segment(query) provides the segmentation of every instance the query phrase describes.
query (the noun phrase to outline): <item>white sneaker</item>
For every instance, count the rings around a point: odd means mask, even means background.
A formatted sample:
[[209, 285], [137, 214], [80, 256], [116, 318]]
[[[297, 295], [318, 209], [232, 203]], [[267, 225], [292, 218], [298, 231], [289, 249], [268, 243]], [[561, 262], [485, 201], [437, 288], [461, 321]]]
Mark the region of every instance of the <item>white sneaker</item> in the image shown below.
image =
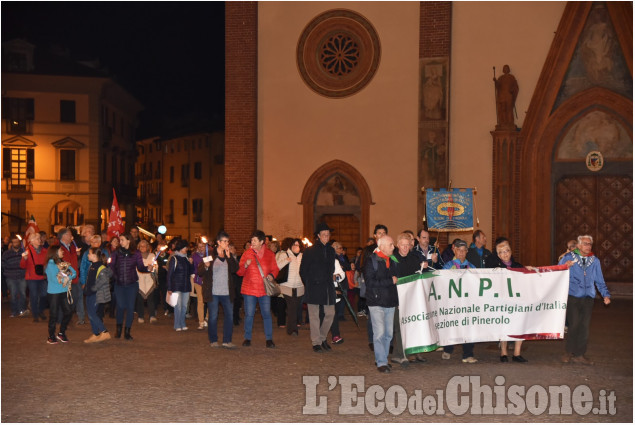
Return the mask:
[[203, 325], [206, 329], [208, 327], [208, 323], [206, 319], [205, 321], [204, 319]]
[[236, 345], [231, 342], [227, 342], [229, 343], [223, 343], [222, 345], [223, 347], [228, 349], [232, 349], [236, 347]]
[[475, 363], [479, 361], [473, 357], [463, 358], [462, 361], [464, 363]]
[[218, 342], [214, 342], [210, 344], [210, 347], [215, 348], [220, 348], [220, 346]]
[[451, 354], [449, 353], [443, 352], [442, 357], [443, 360], [449, 360], [451, 358]]
[[145, 323], [145, 322], [144, 318], [140, 317], [138, 319], [138, 323]]
[[149, 321], [150, 323], [154, 323], [158, 321], [159, 320], [155, 317], [154, 316], [150, 317]]
[[203, 323], [200, 323], [197, 329], [199, 330], [203, 330], [205, 327]]
[[178, 332], [182, 331], [182, 328], [176, 328], [177, 333]]
[[184, 331], [188, 330], [188, 327], [184, 327], [183, 326], [182, 331]]

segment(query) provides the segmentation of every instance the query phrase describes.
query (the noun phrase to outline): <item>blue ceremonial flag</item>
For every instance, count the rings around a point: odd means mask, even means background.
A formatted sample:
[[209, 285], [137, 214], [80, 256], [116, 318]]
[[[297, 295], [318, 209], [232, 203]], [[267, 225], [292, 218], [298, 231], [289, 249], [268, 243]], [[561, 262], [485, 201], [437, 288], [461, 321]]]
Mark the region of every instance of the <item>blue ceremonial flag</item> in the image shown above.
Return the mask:
[[473, 230], [473, 188], [457, 188], [455, 189], [426, 189], [426, 216], [428, 223], [428, 230], [433, 231], [464, 231]]

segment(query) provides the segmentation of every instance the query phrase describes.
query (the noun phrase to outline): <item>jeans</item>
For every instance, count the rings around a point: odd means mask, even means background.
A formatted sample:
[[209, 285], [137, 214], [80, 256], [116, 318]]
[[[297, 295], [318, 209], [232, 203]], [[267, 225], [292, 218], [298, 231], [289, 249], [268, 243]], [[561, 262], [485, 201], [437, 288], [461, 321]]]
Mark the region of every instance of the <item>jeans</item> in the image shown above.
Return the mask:
[[389, 353], [390, 343], [392, 339], [395, 307], [389, 307], [369, 306], [369, 308], [371, 315], [374, 339], [374, 347], [375, 359], [377, 367], [384, 366], [388, 364], [387, 358]]
[[77, 314], [79, 321], [85, 321], [85, 315], [83, 291], [81, 284], [71, 284], [71, 294], [73, 298], [73, 307]]
[[139, 289], [139, 285], [136, 281], [133, 285], [124, 286], [115, 284], [116, 304], [116, 325], [123, 325], [124, 312], [126, 316], [125, 328], [131, 328], [132, 323], [136, 297]]
[[174, 307], [174, 329], [181, 329], [186, 327], [186, 314], [189, 301], [189, 292], [178, 292], [178, 299], [176, 304]]
[[89, 319], [93, 334], [98, 335], [106, 330], [103, 321], [100, 317], [98, 313], [98, 305], [96, 301], [96, 294], [86, 295], [86, 311]]
[[11, 314], [16, 316], [26, 309], [26, 283], [25, 279], [10, 279], [8, 278], [6, 279], [9, 290], [10, 296]]
[[[60, 333], [65, 334], [66, 330], [71, 319], [73, 311], [72, 306], [68, 301], [67, 292], [52, 294], [48, 294], [48, 299], [51, 312], [62, 311], [62, 316], [60, 328]], [[48, 329], [49, 336], [54, 338], [57, 318], [57, 314], [50, 314], [49, 318]]]
[[217, 328], [219, 308], [220, 303], [222, 306], [224, 315], [223, 324], [223, 343], [228, 343], [232, 341], [233, 329], [233, 307], [229, 295], [220, 296], [218, 295], [213, 295], [212, 301], [207, 303], [209, 312], [208, 334], [209, 340], [212, 343], [218, 341], [218, 335]]
[[44, 280], [27, 280], [26, 282], [29, 289], [29, 295], [31, 307], [32, 315], [35, 318], [39, 316], [43, 311], [45, 306], [45, 300], [47, 288], [47, 282], [44, 278]]
[[260, 307], [261, 315], [263, 319], [264, 329], [266, 340], [272, 340], [273, 328], [272, 328], [271, 305], [270, 306], [271, 297], [266, 295], [259, 297], [248, 295], [243, 295], [245, 315], [244, 324], [244, 339], [248, 340], [252, 340], [252, 331], [256, 305], [257, 302]]
[[589, 333], [590, 322], [594, 303], [594, 299], [590, 297], [584, 297], [580, 298], [576, 297], [568, 296], [568, 301], [566, 313], [568, 324], [568, 333], [566, 341], [566, 351], [576, 356], [583, 356], [586, 352]]

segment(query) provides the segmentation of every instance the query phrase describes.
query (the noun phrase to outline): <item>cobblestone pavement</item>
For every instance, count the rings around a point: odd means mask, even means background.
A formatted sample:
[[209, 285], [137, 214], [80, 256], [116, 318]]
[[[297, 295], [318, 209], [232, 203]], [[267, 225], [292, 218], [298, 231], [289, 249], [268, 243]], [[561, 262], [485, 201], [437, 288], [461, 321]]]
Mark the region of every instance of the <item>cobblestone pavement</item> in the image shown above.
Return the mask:
[[[523, 354], [530, 362], [500, 364], [496, 343], [476, 344], [477, 364], [462, 364], [458, 346], [451, 360], [442, 360], [440, 352], [426, 353], [427, 363], [411, 364], [406, 370], [395, 365], [391, 374], [379, 374], [373, 364], [374, 358], [367, 345], [366, 320], [362, 318], [359, 331], [350, 318], [341, 325], [345, 342], [328, 353], [316, 354], [312, 352], [307, 329], [301, 329], [299, 337], [287, 336], [283, 329], [274, 329], [275, 349], [266, 349], [261, 319], [256, 319], [252, 348], [240, 347], [243, 338], [242, 327], [235, 327], [233, 340], [239, 347], [233, 350], [210, 348], [206, 331], [198, 331], [193, 320], [189, 321], [190, 330], [176, 333], [171, 319], [161, 315], [157, 324], [133, 324], [134, 341], [113, 340], [91, 345], [81, 342], [91, 334], [89, 325], [71, 325], [67, 333], [70, 344], [46, 345], [46, 323], [32, 323], [31, 318], [9, 318], [8, 303], [1, 306], [2, 371], [1, 422], [528, 422], [633, 422], [633, 305], [631, 299], [615, 299], [608, 308], [595, 301], [588, 356], [597, 362], [593, 367], [560, 363], [564, 341], [528, 341], [523, 346]], [[441, 412], [421, 415], [405, 406], [379, 402], [374, 412], [370, 397], [377, 384], [394, 396], [402, 387], [409, 397], [420, 390], [423, 397], [436, 395], [436, 390], [444, 390], [453, 376], [480, 376], [480, 384], [494, 386], [496, 376], [503, 376], [505, 394], [512, 385], [533, 386], [567, 385], [573, 391], [577, 386], [586, 385], [591, 389], [597, 407], [600, 390], [615, 391], [616, 415], [550, 414], [548, 409], [536, 416], [526, 409], [518, 415], [469, 412], [456, 415], [458, 406], [451, 398], [444, 401]], [[365, 414], [339, 414], [343, 388], [335, 379], [354, 375], [363, 380], [361, 399], [368, 398]], [[318, 397], [324, 397], [325, 414], [303, 415], [303, 406], [315, 407], [315, 400], [307, 400], [303, 376], [320, 378], [315, 391]], [[106, 318], [106, 325], [114, 332], [114, 319]], [[467, 398], [471, 408], [477, 406]]]

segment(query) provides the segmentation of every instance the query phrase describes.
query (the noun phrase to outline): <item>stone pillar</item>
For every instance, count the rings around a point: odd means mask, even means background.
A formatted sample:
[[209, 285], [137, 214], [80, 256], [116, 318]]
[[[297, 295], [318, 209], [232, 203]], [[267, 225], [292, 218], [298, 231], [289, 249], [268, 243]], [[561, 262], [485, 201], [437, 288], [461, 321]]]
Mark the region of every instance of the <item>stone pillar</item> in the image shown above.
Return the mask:
[[258, 8], [257, 2], [227, 2], [225, 6], [225, 168], [224, 229], [229, 233], [239, 252], [242, 252], [242, 246], [256, 226], [257, 220], [256, 214], [257, 196], [256, 180], [257, 172], [257, 56]]

